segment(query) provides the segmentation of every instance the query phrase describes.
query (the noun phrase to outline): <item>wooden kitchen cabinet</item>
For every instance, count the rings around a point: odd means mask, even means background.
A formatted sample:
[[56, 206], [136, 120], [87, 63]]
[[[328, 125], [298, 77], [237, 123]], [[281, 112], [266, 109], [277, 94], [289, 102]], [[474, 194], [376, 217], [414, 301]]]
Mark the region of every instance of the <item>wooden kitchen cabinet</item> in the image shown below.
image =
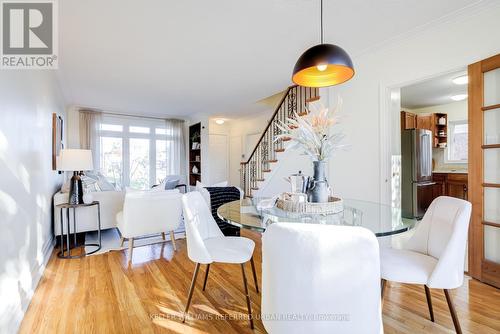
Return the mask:
[[417, 118], [415, 114], [408, 112], [402, 111], [401, 114], [401, 128], [402, 130], [411, 129], [415, 129], [417, 124]]
[[447, 186], [447, 196], [454, 197], [466, 200], [468, 199], [468, 181], [467, 174], [448, 174], [446, 186]]
[[419, 129], [426, 129], [431, 131], [434, 132], [433, 121], [433, 115], [431, 114], [427, 114], [429, 115], [417, 115], [416, 118], [416, 128]]
[[468, 200], [468, 175], [463, 173], [433, 173], [433, 182], [437, 183], [433, 186], [433, 197], [435, 198], [441, 196], [448, 196]]
[[434, 173], [433, 176], [433, 182], [436, 182], [433, 186], [433, 198], [437, 198], [437, 197], [446, 195], [446, 174], [438, 173]]

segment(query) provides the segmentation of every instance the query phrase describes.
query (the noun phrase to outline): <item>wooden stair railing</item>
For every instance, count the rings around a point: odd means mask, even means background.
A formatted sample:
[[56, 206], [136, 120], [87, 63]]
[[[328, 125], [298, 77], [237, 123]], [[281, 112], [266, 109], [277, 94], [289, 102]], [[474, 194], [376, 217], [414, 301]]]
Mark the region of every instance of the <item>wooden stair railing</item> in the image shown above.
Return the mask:
[[319, 100], [319, 88], [305, 87], [295, 85], [289, 87], [278, 104], [272, 116], [250, 156], [247, 161], [241, 162], [240, 171], [240, 185], [247, 197], [252, 197], [252, 191], [258, 190], [258, 183], [267, 178], [265, 174], [271, 172], [272, 165], [278, 161], [276, 153], [285, 151], [284, 143], [286, 139], [275, 142], [274, 137], [282, 132], [277, 125], [278, 121], [285, 122], [287, 118], [293, 117], [295, 111], [301, 116], [307, 114], [306, 109], [307, 103]]

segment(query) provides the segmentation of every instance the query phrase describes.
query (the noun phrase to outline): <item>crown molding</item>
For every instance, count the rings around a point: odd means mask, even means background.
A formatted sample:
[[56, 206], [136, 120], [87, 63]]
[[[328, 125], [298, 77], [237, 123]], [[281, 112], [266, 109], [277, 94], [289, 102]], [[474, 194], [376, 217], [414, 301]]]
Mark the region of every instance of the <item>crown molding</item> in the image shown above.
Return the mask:
[[491, 8], [500, 7], [500, 1], [494, 0], [481, 0], [452, 12], [441, 17], [411, 29], [394, 37], [390, 38], [375, 45], [353, 54], [353, 58], [362, 58], [362, 57], [380, 50], [402, 43], [411, 38], [416, 37], [426, 32], [435, 28], [449, 23], [462, 21], [479, 14]]

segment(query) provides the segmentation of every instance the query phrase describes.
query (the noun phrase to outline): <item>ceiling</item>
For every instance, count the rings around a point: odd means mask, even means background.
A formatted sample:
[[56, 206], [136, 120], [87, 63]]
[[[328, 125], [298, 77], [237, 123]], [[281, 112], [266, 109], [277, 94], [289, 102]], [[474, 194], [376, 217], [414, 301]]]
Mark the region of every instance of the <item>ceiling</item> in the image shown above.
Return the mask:
[[450, 97], [454, 95], [463, 94], [467, 94], [468, 85], [457, 85], [451, 81], [456, 78], [467, 74], [467, 72], [464, 68], [463, 70], [443, 75], [427, 80], [408, 86], [401, 88], [401, 105], [403, 108], [414, 109], [446, 104], [454, 102]]
[[[65, 0], [59, 2], [60, 17], [59, 24], [60, 39], [59, 76], [65, 97], [70, 104], [118, 112], [166, 117], [181, 117], [196, 113], [229, 117], [259, 109], [255, 102], [282, 91], [291, 84], [291, 71], [297, 58], [305, 49], [319, 42], [319, 0], [265, 0], [243, 1], [225, 0], [195, 1], [147, 0], [143, 1], [119, 0]], [[389, 40], [481, 1], [475, 0], [430, 0], [408, 1], [384, 0], [328, 0], [324, 2], [325, 42], [341, 45], [353, 58]]]

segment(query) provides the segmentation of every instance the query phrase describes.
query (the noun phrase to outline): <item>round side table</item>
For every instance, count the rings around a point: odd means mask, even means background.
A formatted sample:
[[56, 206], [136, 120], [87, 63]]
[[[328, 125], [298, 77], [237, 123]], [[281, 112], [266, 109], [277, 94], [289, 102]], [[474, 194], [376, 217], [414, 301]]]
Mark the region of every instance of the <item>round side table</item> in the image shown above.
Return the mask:
[[[57, 254], [59, 258], [71, 259], [74, 258], [79, 258], [95, 253], [101, 249], [101, 228], [100, 209], [100, 205], [99, 201], [93, 201], [92, 203], [86, 204], [62, 204], [56, 205], [56, 209], [60, 209], [61, 247], [61, 251]], [[97, 206], [98, 234], [98, 243], [85, 243], [82, 245], [77, 246], [76, 229], [77, 224], [76, 217], [76, 209], [83, 207], [90, 207], [93, 206]], [[96, 249], [88, 253], [84, 252], [80, 255], [71, 255], [71, 250], [77, 248], [87, 246], [96, 247]], [[72, 249], [70, 246], [70, 209], [73, 209], [73, 221], [74, 241], [74, 245]], [[64, 233], [63, 222], [63, 210], [66, 210], [66, 233]], [[64, 239], [66, 239], [66, 250], [64, 247]]]

